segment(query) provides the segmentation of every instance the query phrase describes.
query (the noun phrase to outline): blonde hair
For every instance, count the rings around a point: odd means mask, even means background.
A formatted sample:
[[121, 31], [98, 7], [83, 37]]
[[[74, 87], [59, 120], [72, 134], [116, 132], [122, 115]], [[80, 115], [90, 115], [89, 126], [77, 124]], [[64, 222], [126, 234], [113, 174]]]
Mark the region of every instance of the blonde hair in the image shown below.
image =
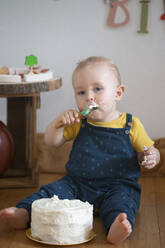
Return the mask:
[[73, 77], [77, 71], [89, 65], [97, 63], [104, 63], [109, 67], [110, 71], [114, 73], [115, 76], [118, 81], [119, 86], [121, 84], [121, 80], [120, 73], [116, 65], [111, 62], [108, 58], [101, 56], [92, 56], [90, 57], [89, 57], [83, 60], [78, 62], [76, 67], [74, 71], [73, 70], [72, 78], [73, 80]]

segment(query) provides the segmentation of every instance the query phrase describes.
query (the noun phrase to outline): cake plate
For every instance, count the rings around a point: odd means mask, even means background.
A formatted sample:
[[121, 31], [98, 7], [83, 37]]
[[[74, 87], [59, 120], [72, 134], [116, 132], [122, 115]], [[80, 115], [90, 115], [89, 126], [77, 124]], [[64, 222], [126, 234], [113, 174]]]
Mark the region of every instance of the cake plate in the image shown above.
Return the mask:
[[26, 235], [29, 239], [39, 243], [51, 245], [58, 246], [70, 246], [82, 244], [90, 241], [97, 235], [95, 233], [92, 229], [90, 235], [91, 236], [87, 237], [89, 238], [83, 241], [78, 243], [68, 244], [62, 244], [56, 243], [45, 241], [43, 241], [39, 239], [32, 237], [31, 230], [31, 228], [28, 228], [26, 231]]

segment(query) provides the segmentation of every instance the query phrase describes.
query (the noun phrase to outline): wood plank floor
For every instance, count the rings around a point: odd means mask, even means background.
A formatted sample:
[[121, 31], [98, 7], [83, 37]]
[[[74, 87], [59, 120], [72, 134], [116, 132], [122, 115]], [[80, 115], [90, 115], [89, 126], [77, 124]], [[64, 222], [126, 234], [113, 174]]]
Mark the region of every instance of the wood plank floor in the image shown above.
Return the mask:
[[[142, 199], [140, 208], [137, 216], [134, 230], [130, 238], [126, 240], [123, 244], [117, 247], [124, 248], [165, 248], [165, 182], [165, 178], [161, 177], [155, 178], [157, 177], [147, 177], [145, 178], [141, 178], [140, 182], [142, 186]], [[26, 238], [25, 230], [17, 231], [7, 227], [2, 223], [0, 223], [0, 247], [9, 248], [27, 248], [46, 247], [50, 246], [37, 243]], [[0, 189], [0, 209], [5, 207], [14, 206], [19, 200], [37, 190], [33, 188], [34, 189]], [[101, 247], [103, 248], [114, 247], [106, 242], [106, 238], [103, 225], [100, 219], [97, 216], [94, 220], [94, 228], [96, 236], [93, 240], [88, 243], [73, 247], [90, 248], [96, 248]], [[61, 175], [47, 174], [40, 174], [40, 185], [48, 183], [56, 180], [61, 177]]]

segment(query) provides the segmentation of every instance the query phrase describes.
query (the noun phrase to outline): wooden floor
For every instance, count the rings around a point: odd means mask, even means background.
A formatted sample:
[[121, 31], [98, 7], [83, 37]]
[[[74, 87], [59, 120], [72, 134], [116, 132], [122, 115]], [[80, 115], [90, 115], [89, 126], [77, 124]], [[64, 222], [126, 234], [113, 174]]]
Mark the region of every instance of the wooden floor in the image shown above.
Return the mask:
[[[165, 177], [155, 178], [157, 177], [149, 178], [142, 178], [140, 182], [142, 186], [142, 199], [140, 209], [137, 215], [135, 226], [133, 233], [130, 238], [118, 247], [125, 248], [165, 248]], [[50, 247], [47, 245], [39, 244], [26, 238], [25, 232], [24, 230], [20, 231], [12, 230], [11, 228], [7, 228], [4, 224], [0, 223], [0, 247], [7, 248], [27, 248], [46, 247]], [[11, 206], [13, 206], [22, 198], [37, 190], [33, 188], [34, 189], [0, 189], [0, 209]], [[96, 236], [93, 240], [85, 244], [78, 246], [73, 246], [75, 247], [88, 248], [86, 247], [93, 248], [100, 247], [104, 248], [113, 247], [106, 242], [106, 238], [101, 220], [98, 217], [94, 219], [94, 229]], [[56, 180], [62, 176], [51, 174], [41, 174], [40, 177], [40, 185], [51, 182]]]

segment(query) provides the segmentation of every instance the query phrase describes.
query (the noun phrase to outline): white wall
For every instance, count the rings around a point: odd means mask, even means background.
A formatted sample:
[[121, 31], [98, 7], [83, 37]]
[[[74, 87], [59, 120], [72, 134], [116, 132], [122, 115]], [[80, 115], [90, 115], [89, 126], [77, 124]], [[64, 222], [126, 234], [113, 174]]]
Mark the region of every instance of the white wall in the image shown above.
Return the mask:
[[[24, 66], [25, 56], [33, 53], [38, 57], [40, 65], [51, 68], [55, 74], [61, 76], [63, 80], [63, 85], [61, 89], [56, 91], [41, 94], [41, 108], [37, 114], [37, 132], [43, 132], [50, 121], [62, 111], [68, 108], [75, 108], [75, 104], [71, 84], [71, 74], [76, 64], [76, 62], [88, 56], [95, 55], [102, 55], [110, 58], [113, 62], [117, 64], [120, 70], [122, 80], [126, 87], [126, 92], [122, 102], [119, 107], [121, 111], [131, 112], [140, 118], [149, 134], [153, 138], [165, 137], [165, 113], [164, 109], [165, 101], [164, 95], [165, 89], [165, 70], [164, 66], [165, 54], [165, 21], [160, 21], [160, 16], [163, 12], [163, 1], [152, 1], [149, 6], [149, 15], [148, 34], [139, 34], [135, 31], [139, 30], [141, 4], [136, 0], [128, 1], [127, 6], [131, 16], [130, 22], [123, 27], [114, 30], [106, 25], [106, 20], [108, 13], [108, 8], [102, 0], [61, 0], [57, 1], [53, 0], [0, 0], [0, 67], [4, 65], [11, 67], [20, 67]], [[0, 119], [6, 122], [6, 99], [0, 99]]]

